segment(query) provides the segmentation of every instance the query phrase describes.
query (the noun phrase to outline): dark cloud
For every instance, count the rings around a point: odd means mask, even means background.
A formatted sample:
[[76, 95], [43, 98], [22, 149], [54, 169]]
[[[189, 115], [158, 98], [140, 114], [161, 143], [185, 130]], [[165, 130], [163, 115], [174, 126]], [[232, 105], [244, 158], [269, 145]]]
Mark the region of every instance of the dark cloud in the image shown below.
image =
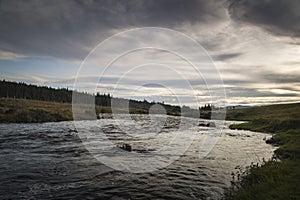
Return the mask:
[[[265, 83], [266, 85], [271, 83], [272, 84], [281, 83], [285, 84], [286, 83], [294, 84], [296, 83], [300, 83], [300, 74], [298, 73], [282, 73], [277, 70], [271, 71], [273, 70], [268, 69], [264, 69], [263, 66], [251, 66], [253, 67], [247, 69], [243, 69], [244, 66], [238, 66], [240, 65], [234, 66], [234, 64], [232, 68], [227, 68], [221, 71], [221, 76], [225, 74], [223, 80], [225, 84], [233, 85], [237, 85], [237, 86], [241, 85], [257, 83]], [[230, 79], [230, 75], [241, 75], [241, 77], [246, 74], [249, 79], [238, 78], [234, 80]], [[229, 77], [229, 79], [225, 78]]]
[[300, 37], [300, 1], [296, 0], [229, 0], [229, 13], [233, 19], [238, 20], [260, 26], [274, 34], [287, 36], [291, 36]]
[[0, 42], [1, 50], [22, 54], [34, 56], [49, 56], [67, 59], [81, 59], [100, 41], [113, 34], [117, 30], [145, 26], [159, 26], [171, 28], [187, 23], [192, 24], [207, 22], [211, 23], [216, 20], [223, 18], [226, 13], [226, 9], [224, 9], [223, 1], [189, 0], [191, 1], [179, 0], [133, 0], [129, 1], [117, 0], [103, 0], [95, 1], [91, 0], [63, 1], [56, 0], [50, 1], [29, 0], [29, 1], [5, 0], [0, 2]]
[[298, 74], [283, 74], [272, 72], [274, 73], [272, 73], [261, 75], [262, 79], [266, 81], [266, 82], [275, 83], [299, 83], [300, 81], [300, 75]]
[[287, 100], [281, 100], [277, 98], [272, 99], [264, 100], [262, 103], [260, 100], [256, 100], [248, 101], [250, 100], [244, 101], [243, 100], [238, 102], [239, 105], [244, 105], [255, 106], [268, 105], [277, 104], [286, 103], [284, 104], [289, 103], [299, 103], [299, 100], [291, 100], [293, 99]]
[[[300, 87], [295, 86], [297, 87], [295, 88], [296, 87], [291, 87], [285, 86], [287, 87], [277, 87], [277, 89], [286, 90], [290, 90], [298, 92], [300, 92]], [[299, 86], [300, 86], [300, 85], [299, 84]]]
[[164, 88], [164, 86], [160, 84], [154, 83], [147, 83], [149, 84], [144, 84], [143, 87], [150, 88]]
[[79, 77], [73, 78], [52, 82], [50, 83], [63, 84], [72, 84], [76, 81], [75, 80], [80, 83], [84, 82], [89, 83], [100, 83], [98, 82], [105, 83], [116, 83], [118, 82], [120, 78], [118, 77], [109, 77], [101, 76], [103, 77], [97, 76], [87, 76], [85, 77]]
[[[263, 90], [260, 88], [248, 88], [242, 87], [244, 88], [235, 87], [233, 88], [226, 88], [226, 93], [227, 97], [235, 97], [239, 96], [244, 97], [299, 97], [299, 94], [293, 92], [296, 91], [292, 88], [285, 87], [286, 92], [284, 93], [275, 93], [271, 91]], [[278, 89], [282, 89], [280, 88], [275, 88]], [[273, 89], [275, 89], [274, 87]]]
[[216, 55], [212, 55], [213, 60], [218, 61], [224, 61], [232, 59], [238, 57], [242, 55], [242, 53], [229, 53], [227, 54], [222, 54]]

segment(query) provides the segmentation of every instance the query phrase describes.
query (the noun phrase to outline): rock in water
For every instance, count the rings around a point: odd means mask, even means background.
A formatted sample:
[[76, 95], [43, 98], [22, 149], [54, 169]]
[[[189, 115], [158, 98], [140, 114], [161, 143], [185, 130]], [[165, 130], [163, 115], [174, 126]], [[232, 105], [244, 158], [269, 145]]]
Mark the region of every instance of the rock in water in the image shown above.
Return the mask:
[[208, 125], [210, 127], [216, 127], [216, 126], [214, 122], [209, 122]]
[[197, 126], [208, 127], [216, 127], [216, 126], [214, 122], [208, 122], [210, 123], [205, 124], [207, 123], [201, 123]]
[[122, 146], [119, 146], [119, 148], [123, 149], [123, 150], [131, 152], [132, 150], [132, 149], [131, 145], [127, 144], [123, 144]]

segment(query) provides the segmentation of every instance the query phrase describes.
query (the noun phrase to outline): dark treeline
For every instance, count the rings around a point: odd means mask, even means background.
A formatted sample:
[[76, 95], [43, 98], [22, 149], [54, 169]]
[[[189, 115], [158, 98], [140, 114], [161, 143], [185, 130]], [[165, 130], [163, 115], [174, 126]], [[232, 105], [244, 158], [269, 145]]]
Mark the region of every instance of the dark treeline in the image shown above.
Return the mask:
[[210, 104], [206, 104], [203, 106], [199, 107], [199, 110], [208, 111], [214, 110], [218, 110], [223, 109], [221, 107], [217, 107], [214, 105]]
[[0, 81], [0, 97], [10, 98], [27, 99], [46, 101], [59, 102], [71, 102], [72, 100], [72, 91], [69, 90], [64, 88], [60, 89], [56, 89], [44, 86], [41, 86], [29, 85], [25, 83], [19, 83], [7, 81], [3, 80], [4, 81]]
[[149, 102], [146, 100], [140, 101], [136, 100], [113, 97], [109, 94], [104, 94], [98, 93], [94, 94], [90, 94], [86, 92], [81, 92], [69, 90], [68, 88], [61, 88], [57, 89], [45, 86], [38, 86], [24, 83], [20, 83], [2, 80], [0, 80], [0, 98], [10, 98], [21, 99], [36, 100], [53, 102], [66, 103], [72, 103], [72, 97], [76, 96], [75, 103], [86, 104], [95, 103], [97, 113], [108, 113], [113, 111], [116, 112], [124, 113], [128, 112], [128, 107], [130, 113], [141, 114], [146, 114], [150, 112], [151, 106], [158, 104], [164, 107], [164, 110], [160, 109], [151, 109], [151, 113], [161, 114], [165, 113], [169, 115], [180, 115], [199, 118], [199, 117], [209, 119], [211, 118], [211, 114], [213, 110], [218, 110], [222, 109], [211, 104], [204, 105], [198, 109], [193, 109], [187, 106], [178, 106], [167, 104], [163, 102], [154, 102], [156, 101]]
[[[72, 96], [74, 92], [80, 96], [80, 102], [84, 102], [85, 98], [89, 103], [91, 99], [95, 99], [95, 104], [100, 106], [107, 107], [111, 107], [112, 99], [116, 100], [113, 102], [118, 102], [122, 104], [129, 104], [130, 109], [131, 108], [139, 109], [143, 112], [147, 112], [152, 105], [157, 104], [157, 102], [139, 101], [135, 100], [130, 100], [119, 98], [114, 98], [109, 94], [102, 94], [98, 93], [94, 95], [95, 94], [89, 94], [85, 92], [79, 92], [74, 91], [64, 88], [57, 89], [45, 86], [38, 86], [24, 83], [20, 83], [2, 80], [0, 83], [0, 97], [7, 98], [27, 99], [32, 100], [37, 100], [54, 102], [67, 103], [72, 103]], [[177, 106], [170, 105], [158, 102], [160, 104], [164, 106], [168, 113], [176, 114], [180, 114], [181, 107]]]
[[[34, 100], [48, 101], [52, 102], [71, 103], [72, 101], [72, 95], [74, 91], [67, 89], [69, 88], [61, 88], [57, 89], [45, 86], [39, 86], [23, 83], [12, 82], [3, 80], [0, 83], [0, 97], [9, 98], [25, 99]], [[103, 94], [97, 93], [96, 95], [92, 95], [85, 92], [75, 92], [83, 98], [95, 98], [95, 104], [102, 106], [110, 106], [111, 96], [110, 94]]]

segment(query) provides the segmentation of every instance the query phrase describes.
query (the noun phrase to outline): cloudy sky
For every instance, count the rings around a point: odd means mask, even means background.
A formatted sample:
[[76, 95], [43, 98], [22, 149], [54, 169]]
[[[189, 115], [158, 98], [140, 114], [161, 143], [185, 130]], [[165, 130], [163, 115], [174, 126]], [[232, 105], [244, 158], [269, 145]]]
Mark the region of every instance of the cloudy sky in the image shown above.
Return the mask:
[[[31, 0], [27, 1], [3, 0], [0, 3], [0, 63], [1, 79], [26, 82], [41, 85], [73, 88], [75, 80], [80, 83], [80, 89], [90, 92], [98, 91], [108, 93], [121, 97], [162, 101], [175, 104], [180, 103], [195, 107], [215, 100], [210, 88], [225, 88], [226, 96], [225, 102], [229, 105], [257, 105], [299, 101], [300, 89], [300, 1], [296, 0], [156, 0], [101, 0], [47, 1]], [[162, 45], [169, 45], [169, 49], [175, 49], [177, 54], [172, 54], [167, 48], [139, 48], [146, 44], [155, 47]], [[179, 32], [204, 48], [197, 49], [185, 39], [178, 36]], [[112, 59], [108, 68], [103, 61], [103, 57]], [[192, 59], [195, 66], [180, 57], [182, 55]], [[142, 27], [159, 27], [153, 31]], [[131, 31], [140, 28], [138, 32]]]

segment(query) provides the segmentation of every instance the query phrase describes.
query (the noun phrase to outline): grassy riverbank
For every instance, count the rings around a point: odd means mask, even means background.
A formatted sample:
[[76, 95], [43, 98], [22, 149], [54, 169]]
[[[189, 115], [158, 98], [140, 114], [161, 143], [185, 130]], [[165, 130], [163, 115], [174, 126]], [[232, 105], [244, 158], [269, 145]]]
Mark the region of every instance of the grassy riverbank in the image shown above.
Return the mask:
[[280, 146], [275, 152], [275, 157], [281, 161], [276, 160], [268, 161], [260, 166], [254, 164], [242, 172], [237, 176], [243, 175], [234, 184], [232, 189], [229, 193], [226, 199], [300, 199], [300, 103], [296, 104], [290, 104], [266, 106], [234, 110], [229, 110], [227, 113], [227, 119], [234, 120], [242, 120], [249, 121], [246, 123], [230, 125], [232, 129], [243, 129], [247, 130], [265, 132], [274, 134], [272, 138], [266, 142], [278, 145]]
[[5, 98], [0, 98], [0, 123], [22, 123], [45, 122], [50, 122], [63, 121], [72, 120], [71, 104], [67, 103], [48, 102], [44, 101], [32, 100], [19, 99]]
[[[33, 100], [24, 99], [4, 98], [0, 98], [0, 123], [32, 123], [49, 122], [68, 121], [73, 120], [72, 109], [72, 103], [65, 103], [45, 101]], [[129, 112], [132, 114], [146, 114], [150, 111], [143, 107], [130, 107]], [[98, 116], [99, 113], [111, 113], [111, 107], [95, 105], [95, 112]], [[167, 108], [167, 114], [172, 115], [179, 115], [178, 111], [173, 111], [169, 108]]]

